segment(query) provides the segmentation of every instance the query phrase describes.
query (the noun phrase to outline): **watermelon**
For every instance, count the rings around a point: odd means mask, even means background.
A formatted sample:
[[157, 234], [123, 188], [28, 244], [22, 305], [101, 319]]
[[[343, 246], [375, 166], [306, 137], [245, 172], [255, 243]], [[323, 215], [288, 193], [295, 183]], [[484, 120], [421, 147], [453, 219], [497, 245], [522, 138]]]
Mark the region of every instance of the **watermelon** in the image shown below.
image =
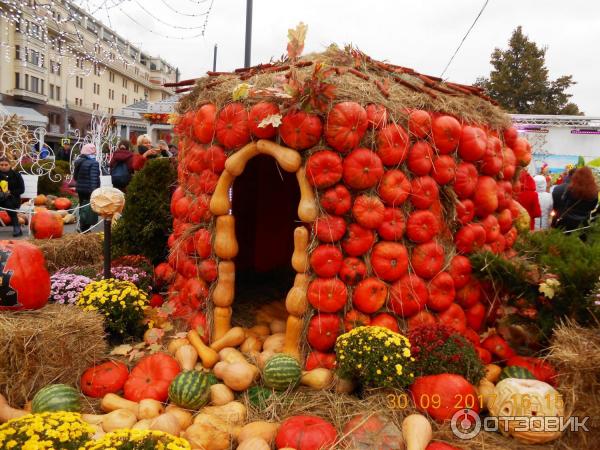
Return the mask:
[[535, 379], [532, 373], [527, 369], [523, 367], [517, 366], [506, 366], [502, 371], [499, 378], [499, 381], [509, 378], [526, 379]]
[[249, 402], [255, 407], [261, 409], [261, 410], [266, 408], [268, 399], [274, 394], [274, 390], [259, 386], [253, 386], [248, 389], [247, 393]]
[[286, 354], [276, 354], [267, 361], [263, 370], [263, 378], [265, 385], [276, 390], [284, 390], [291, 386], [295, 386], [300, 380], [302, 371], [301, 367], [296, 359]]
[[210, 394], [210, 378], [204, 373], [192, 370], [183, 372], [176, 376], [169, 386], [169, 398], [171, 402], [185, 409], [198, 409], [208, 402]]
[[32, 412], [36, 414], [38, 413], [64, 411], [69, 412], [80, 412], [80, 393], [74, 388], [64, 384], [53, 384], [45, 387], [36, 393], [32, 401]]

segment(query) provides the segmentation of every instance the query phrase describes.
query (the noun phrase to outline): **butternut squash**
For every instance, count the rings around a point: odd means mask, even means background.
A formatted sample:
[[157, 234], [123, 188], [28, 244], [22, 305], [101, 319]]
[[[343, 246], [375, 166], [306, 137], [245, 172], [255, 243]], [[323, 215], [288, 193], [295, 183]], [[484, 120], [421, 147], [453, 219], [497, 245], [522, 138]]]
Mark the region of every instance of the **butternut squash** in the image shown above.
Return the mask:
[[254, 333], [255, 333], [259, 336], [267, 337], [270, 333], [270, 329], [268, 325], [264, 324], [259, 324], [252, 327], [247, 331]]
[[198, 334], [196, 330], [190, 330], [187, 335], [188, 339], [190, 343], [195, 349], [202, 362], [202, 365], [206, 368], [212, 368], [219, 360], [219, 356], [216, 351], [206, 345], [202, 340]]
[[283, 349], [283, 353], [289, 354], [299, 360], [300, 358], [300, 341], [303, 329], [304, 323], [303, 319], [292, 315], [290, 315], [287, 320], [287, 324], [284, 343]]
[[304, 273], [297, 273], [295, 277], [293, 286], [295, 287], [299, 287], [305, 289], [307, 289], [310, 282], [310, 277], [308, 274]]
[[245, 339], [240, 348], [241, 352], [245, 354], [251, 354], [255, 352], [260, 352], [262, 348], [262, 341], [258, 337], [250, 336]]
[[193, 416], [190, 412], [179, 407], [175, 405], [168, 405], [164, 411], [176, 417], [179, 423], [180, 429], [184, 430], [188, 428], [192, 424], [193, 420]]
[[300, 190], [300, 200], [298, 206], [298, 216], [301, 221], [307, 223], [312, 223], [317, 219], [319, 212], [319, 208], [315, 196], [313, 188], [308, 182], [305, 172], [305, 168], [301, 166], [296, 173], [297, 178]]
[[245, 168], [248, 161], [259, 154], [256, 143], [251, 142], [240, 149], [227, 158], [225, 165], [225, 169], [231, 174], [236, 177], [242, 174]]
[[241, 443], [249, 439], [254, 438], [260, 438], [265, 440], [266, 442], [271, 443], [275, 439], [277, 432], [279, 428], [279, 424], [270, 422], [262, 421], [257, 421], [255, 422], [251, 422], [247, 424], [242, 427], [238, 436], [238, 441]]
[[309, 387], [316, 390], [320, 390], [325, 389], [331, 386], [333, 382], [334, 376], [332, 371], [328, 369], [324, 368], [315, 368], [315, 369], [308, 371], [303, 372], [300, 382], [301, 384]]
[[485, 367], [485, 374], [484, 378], [492, 383], [496, 383], [499, 379], [502, 371], [501, 367], [495, 364], [487, 364]]
[[243, 441], [238, 445], [237, 450], [270, 450], [271, 448], [270, 444], [262, 438], [258, 437], [253, 437]]
[[259, 369], [254, 365], [247, 362], [235, 362], [228, 365], [223, 372], [223, 381], [226, 386], [235, 391], [239, 392], [244, 391], [250, 387], [257, 379], [260, 373]]
[[269, 326], [272, 334], [281, 333], [285, 332], [286, 327], [286, 323], [285, 320], [275, 319], [270, 322]]
[[156, 400], [152, 399], [142, 399], [139, 403], [137, 418], [140, 419], [153, 419], [158, 416], [164, 412], [164, 407], [162, 403]]
[[94, 425], [101, 425], [103, 421], [106, 416], [106, 414], [82, 414], [81, 419], [82, 417], [82, 420], [89, 424]]
[[210, 347], [217, 352], [227, 347], [236, 347], [240, 345], [244, 342], [245, 338], [245, 333], [242, 327], [234, 327], [228, 331], [221, 337], [213, 342]]
[[167, 348], [169, 353], [173, 355], [175, 355], [179, 347], [190, 344], [188, 340], [185, 338], [175, 338], [177, 339], [172, 339], [169, 343]]
[[152, 422], [152, 420], [150, 419], [141, 419], [143, 420], [139, 420], [131, 429], [148, 430], [150, 429], [150, 425]]
[[238, 254], [238, 245], [235, 233], [235, 217], [232, 215], [222, 215], [217, 217], [216, 222], [216, 227], [214, 245], [215, 252], [218, 257], [227, 260], [233, 259]]
[[226, 170], [224, 170], [219, 177], [215, 190], [211, 198], [209, 207], [212, 214], [216, 216], [220, 216], [228, 214], [231, 209], [231, 203], [229, 199], [229, 191], [236, 177]]
[[424, 416], [420, 414], [411, 414], [404, 419], [402, 423], [402, 433], [406, 446], [406, 450], [425, 450], [432, 438], [432, 428], [428, 419]]
[[212, 300], [215, 306], [224, 307], [228, 307], [233, 304], [235, 291], [235, 264], [231, 261], [220, 261], [218, 267], [218, 278], [217, 283], [212, 295]]
[[136, 416], [131, 410], [127, 409], [117, 409], [107, 414], [102, 422], [102, 427], [105, 432], [110, 432], [119, 429], [129, 429], [138, 421]]
[[210, 387], [210, 401], [213, 406], [221, 406], [226, 404], [234, 400], [235, 398], [234, 394], [231, 389], [224, 384], [215, 384]]
[[300, 317], [305, 314], [308, 308], [307, 293], [307, 288], [297, 287], [295, 286], [291, 288], [286, 297], [286, 308], [289, 314]]
[[266, 363], [275, 353], [273, 350], [263, 350], [258, 356], [256, 360], [257, 366], [261, 369], [263, 369]]
[[[239, 425], [245, 422], [247, 414], [247, 408], [241, 403], [237, 401], [234, 401], [222, 406], [211, 406], [205, 407], [200, 410], [200, 414], [207, 414], [216, 417], [229, 424], [235, 425]], [[193, 421], [197, 424], [198, 417]]]
[[197, 362], [198, 358], [198, 353], [192, 345], [183, 345], [177, 349], [175, 354], [175, 358], [179, 363], [183, 371], [193, 370]]
[[309, 240], [309, 232], [305, 227], [301, 226], [296, 228], [294, 231], [294, 251], [292, 257], [292, 266], [296, 272], [301, 273], [307, 272], [309, 268], [309, 261], [307, 251]]
[[229, 450], [231, 447], [231, 435], [225, 431], [219, 429], [209, 423], [197, 423], [199, 424], [194, 424], [187, 428], [183, 434], [183, 438], [187, 440], [191, 445], [192, 449], [213, 450]]
[[139, 411], [139, 404], [135, 402], [125, 399], [116, 394], [108, 393], [102, 398], [100, 408], [101, 406], [102, 411], [109, 412], [121, 409], [125, 409], [130, 411], [137, 416]]
[[181, 429], [178, 418], [171, 413], [164, 413], [153, 419], [152, 420], [149, 428], [152, 430], [162, 431], [175, 436], [179, 436]]
[[231, 307], [215, 307], [213, 313], [214, 323], [213, 338], [217, 340], [224, 336], [231, 328], [231, 321], [232, 311]]
[[238, 362], [236, 361], [246, 362], [246, 359], [242, 353], [236, 349], [228, 347], [223, 349], [218, 353], [221, 361], [229, 363]]
[[5, 397], [0, 393], [0, 424], [1, 424], [10, 420], [22, 417], [28, 414], [27, 411], [14, 408], [10, 407]]
[[301, 167], [302, 159], [300, 153], [295, 150], [279, 145], [271, 141], [262, 139], [257, 142], [257, 148], [260, 153], [272, 156], [286, 172], [294, 173]]
[[263, 350], [271, 350], [275, 353], [280, 353], [283, 351], [285, 343], [285, 333], [278, 333], [270, 336], [264, 341], [263, 346]]
[[94, 441], [101, 439], [106, 433], [104, 431], [100, 425], [97, 425], [91, 424], [91, 426], [94, 432], [90, 439]]

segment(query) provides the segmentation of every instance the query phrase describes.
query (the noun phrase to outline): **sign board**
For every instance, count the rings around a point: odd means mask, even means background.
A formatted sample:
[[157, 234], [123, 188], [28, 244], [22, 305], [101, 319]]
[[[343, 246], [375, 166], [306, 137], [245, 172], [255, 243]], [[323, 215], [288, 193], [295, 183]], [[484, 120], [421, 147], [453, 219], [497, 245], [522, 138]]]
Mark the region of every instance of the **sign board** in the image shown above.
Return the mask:
[[61, 144], [62, 146], [69, 145], [71, 144], [71, 140], [68, 138], [65, 138], [61, 139]]

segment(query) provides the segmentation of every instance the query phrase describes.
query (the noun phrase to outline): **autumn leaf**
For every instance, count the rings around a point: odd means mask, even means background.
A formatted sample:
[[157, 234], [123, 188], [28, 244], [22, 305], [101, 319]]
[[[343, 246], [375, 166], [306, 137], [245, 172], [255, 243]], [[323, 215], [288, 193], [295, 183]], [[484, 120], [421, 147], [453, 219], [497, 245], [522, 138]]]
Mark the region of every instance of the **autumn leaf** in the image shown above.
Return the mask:
[[132, 361], [140, 358], [144, 356], [146, 353], [145, 351], [137, 350], [133, 350], [129, 355], [129, 361]]
[[249, 95], [250, 90], [251, 86], [249, 84], [245, 83], [239, 83], [234, 89], [232, 95], [232, 99], [235, 101], [246, 99]]
[[123, 344], [113, 348], [113, 349], [110, 353], [111, 356], [126, 356], [133, 350], [133, 346], [128, 344]]
[[162, 346], [159, 344], [153, 344], [149, 346], [148, 349], [151, 354], [158, 352], [162, 350]]
[[298, 57], [302, 54], [304, 48], [304, 44], [308, 27], [302, 22], [300, 22], [295, 29], [288, 29], [288, 38], [287, 51], [289, 59], [294, 59]]
[[258, 124], [258, 128], [265, 128], [270, 125], [276, 128], [280, 126], [282, 122], [282, 115], [280, 114], [273, 114], [266, 117]]

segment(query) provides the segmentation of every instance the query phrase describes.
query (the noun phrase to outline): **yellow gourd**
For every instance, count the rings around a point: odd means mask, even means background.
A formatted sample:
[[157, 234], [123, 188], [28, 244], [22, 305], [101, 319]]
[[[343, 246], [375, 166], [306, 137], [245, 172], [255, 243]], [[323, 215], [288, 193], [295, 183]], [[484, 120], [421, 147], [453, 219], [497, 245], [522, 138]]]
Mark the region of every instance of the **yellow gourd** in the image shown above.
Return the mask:
[[134, 425], [131, 429], [148, 430], [150, 429], [150, 425], [152, 422], [152, 420], [150, 419], [142, 419], [137, 422]]
[[193, 418], [192, 414], [188, 411], [181, 408], [175, 405], [168, 405], [164, 411], [176, 417], [179, 423], [180, 429], [184, 430], [192, 424]]
[[285, 332], [286, 328], [286, 324], [285, 320], [282, 320], [276, 319], [272, 321], [271, 321], [269, 325], [271, 333], [273, 334]]
[[266, 442], [271, 443], [275, 438], [280, 424], [270, 422], [262, 421], [257, 421], [255, 422], [251, 422], [243, 426], [240, 431], [238, 437], [238, 441], [241, 443], [249, 439], [254, 438], [260, 438], [265, 440]]
[[240, 345], [244, 342], [246, 336], [243, 328], [239, 327], [234, 327], [228, 331], [221, 337], [213, 342], [210, 347], [217, 352], [227, 347], [236, 347]]
[[8, 421], [14, 419], [19, 418], [29, 413], [27, 411], [14, 408], [10, 407], [5, 397], [0, 393], [0, 424]]
[[137, 417], [133, 412], [128, 409], [118, 409], [107, 414], [102, 422], [102, 427], [105, 432], [110, 432], [119, 429], [128, 429], [132, 427], [137, 421]]
[[175, 436], [179, 436], [181, 429], [179, 421], [177, 417], [171, 413], [164, 413], [153, 419], [151, 423], [149, 429], [154, 430], [161, 431]]
[[502, 370], [502, 369], [499, 365], [493, 364], [487, 364], [485, 367], [485, 379], [493, 383], [495, 383], [499, 380]]
[[402, 432], [406, 446], [406, 450], [425, 450], [432, 438], [432, 428], [430, 422], [425, 416], [418, 414], [411, 414], [404, 419], [402, 423]]
[[227, 404], [235, 399], [234, 393], [232, 391], [228, 386], [224, 384], [219, 383], [211, 386], [210, 389], [210, 401], [213, 406], [221, 406]]
[[213, 338], [216, 340], [220, 339], [223, 336], [231, 329], [231, 321], [232, 311], [231, 307], [215, 307], [213, 312], [214, 314], [214, 327]]
[[307, 289], [305, 288], [293, 286], [290, 290], [287, 295], [286, 300], [286, 308], [289, 314], [300, 317], [300, 316], [304, 315], [307, 310], [308, 306], [307, 295]]
[[294, 251], [292, 257], [292, 266], [296, 272], [301, 273], [307, 272], [309, 268], [309, 263], [307, 251], [309, 240], [309, 232], [305, 227], [301, 226], [296, 228], [294, 231]]
[[254, 382], [259, 375], [259, 371], [257, 367], [246, 362], [236, 362], [228, 364], [221, 362], [217, 364], [217, 366], [224, 364], [223, 368], [219, 368], [219, 374], [215, 373], [218, 377], [222, 379], [224, 384], [232, 390], [239, 392], [247, 390]]
[[325, 389], [331, 386], [333, 382], [334, 376], [332, 371], [328, 369], [324, 368], [317, 368], [303, 373], [300, 382], [301, 384], [313, 388], [311, 389], [320, 390]]
[[112, 393], [108, 393], [102, 398], [101, 403], [101, 409], [106, 412], [110, 412], [121, 409], [125, 409], [129, 410], [137, 416], [139, 409], [139, 404], [135, 402], [125, 399], [116, 394]]
[[210, 205], [210, 210], [213, 215], [218, 216], [227, 215], [231, 207], [231, 203], [229, 199], [229, 191], [236, 177], [226, 170], [221, 173], [214, 192], [211, 198]]
[[271, 448], [270, 444], [262, 438], [257, 437], [253, 437], [243, 441], [238, 445], [237, 450], [270, 450]]
[[263, 350], [258, 356], [256, 359], [257, 366], [261, 369], [263, 369], [266, 363], [272, 356], [276, 354], [277, 353], [272, 350]]
[[484, 377], [479, 383], [477, 387], [477, 391], [481, 400], [482, 409], [487, 409], [488, 405], [488, 401], [493, 398], [495, 387], [494, 383]]
[[248, 336], [243, 343], [240, 348], [241, 352], [245, 354], [251, 354], [255, 352], [260, 352], [262, 348], [262, 341], [258, 338], [254, 336]]
[[236, 349], [227, 347], [219, 351], [219, 356], [220, 360], [224, 362], [231, 363], [239, 361], [245, 362], [246, 359], [242, 353]]
[[311, 223], [315, 221], [319, 214], [319, 210], [312, 186], [308, 182], [305, 172], [305, 168], [301, 167], [296, 173], [297, 178], [300, 190], [300, 200], [298, 206], [298, 217], [302, 222]]
[[[247, 409], [241, 402], [234, 401], [222, 406], [211, 406], [205, 407], [200, 410], [200, 414], [207, 414], [216, 417], [229, 424], [234, 425], [239, 425], [245, 422], [247, 414]], [[194, 423], [197, 423], [198, 418], [196, 418]]]
[[193, 449], [214, 450], [229, 450], [231, 447], [231, 435], [225, 431], [221, 430], [210, 424], [206, 423], [197, 423], [199, 424], [194, 424], [187, 428], [183, 434], [183, 438], [188, 441]]
[[248, 161], [255, 156], [259, 154], [256, 143], [251, 142], [240, 149], [227, 158], [225, 165], [225, 169], [231, 174], [236, 177], [242, 174]]
[[216, 227], [214, 244], [215, 254], [220, 258], [227, 260], [233, 259], [238, 254], [238, 245], [235, 232], [235, 217], [232, 215], [222, 215], [217, 217], [216, 222]]
[[287, 324], [284, 343], [283, 352], [298, 359], [300, 356], [299, 352], [300, 344], [300, 340], [303, 329], [304, 323], [303, 319], [292, 315], [290, 315], [287, 320]]
[[260, 153], [272, 156], [286, 172], [294, 173], [301, 167], [302, 159], [300, 153], [295, 150], [282, 146], [268, 140], [259, 140], [257, 143], [257, 148]]
[[218, 280], [214, 291], [212, 295], [212, 299], [215, 306], [224, 307], [232, 306], [234, 300], [235, 286], [235, 264], [231, 261], [220, 261], [218, 267]]
[[175, 338], [177, 339], [172, 339], [169, 343], [167, 348], [169, 353], [173, 355], [175, 355], [179, 347], [183, 346], [184, 345], [189, 345], [189, 341], [185, 338]]
[[191, 344], [195, 349], [202, 362], [202, 365], [206, 368], [212, 368], [219, 360], [219, 356], [217, 352], [205, 344], [204, 343], [198, 334], [196, 330], [190, 330], [187, 335], [188, 339]]
[[270, 333], [270, 329], [268, 325], [264, 324], [259, 324], [250, 328], [248, 331], [252, 333], [255, 333], [256, 335], [265, 337], [269, 335]]
[[183, 371], [193, 370], [197, 362], [198, 358], [198, 353], [192, 345], [183, 345], [177, 349], [175, 354], [175, 358], [179, 363]]
[[265, 339], [263, 346], [263, 350], [271, 350], [276, 353], [279, 353], [283, 351], [285, 343], [285, 333], [278, 333], [272, 335]]
[[140, 419], [153, 419], [158, 416], [164, 412], [164, 407], [162, 403], [156, 400], [152, 399], [142, 399], [139, 403], [137, 418]]

